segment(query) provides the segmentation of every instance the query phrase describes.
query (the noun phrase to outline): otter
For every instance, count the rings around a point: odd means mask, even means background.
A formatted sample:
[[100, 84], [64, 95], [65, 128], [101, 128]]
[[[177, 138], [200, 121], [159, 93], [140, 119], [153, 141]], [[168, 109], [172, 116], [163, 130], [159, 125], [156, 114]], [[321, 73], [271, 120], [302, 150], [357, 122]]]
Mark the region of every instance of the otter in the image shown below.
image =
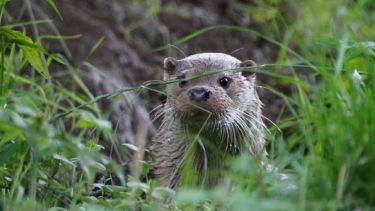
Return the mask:
[[[263, 148], [265, 143], [264, 134], [265, 126], [262, 119], [261, 109], [262, 105], [255, 88], [255, 74], [247, 71], [238, 72], [239, 68], [256, 66], [255, 62], [251, 60], [241, 61], [234, 57], [223, 53], [198, 53], [179, 60], [172, 57], [165, 58], [163, 64], [165, 81], [175, 80], [179, 82], [168, 84], [166, 88], [167, 99], [158, 111], [157, 115], [162, 117], [160, 128], [152, 141], [151, 150], [154, 157], [151, 172], [158, 186], [165, 186], [175, 190], [179, 187], [185, 185], [194, 185], [213, 186], [220, 181], [222, 169], [224, 168], [224, 162], [228, 157], [232, 157], [242, 153], [248, 153], [249, 155], [266, 154]], [[206, 73], [211, 70], [221, 70], [214, 74], [209, 74], [199, 77], [194, 77]], [[193, 76], [194, 80], [186, 80]]]

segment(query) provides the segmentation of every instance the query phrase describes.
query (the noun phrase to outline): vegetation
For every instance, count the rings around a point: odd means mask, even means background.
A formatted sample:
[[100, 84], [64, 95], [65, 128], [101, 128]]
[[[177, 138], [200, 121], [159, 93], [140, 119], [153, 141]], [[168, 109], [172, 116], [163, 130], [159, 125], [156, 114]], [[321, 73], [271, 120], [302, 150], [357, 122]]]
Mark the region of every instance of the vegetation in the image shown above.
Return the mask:
[[[237, 6], [260, 24], [267, 23], [271, 26], [258, 31], [239, 26], [227, 25], [213, 26], [196, 31], [175, 41], [175, 45], [187, 42], [211, 30], [229, 30], [259, 39], [278, 47], [277, 60], [272, 64], [259, 66], [255, 71], [272, 79], [272, 83], [261, 85], [285, 101], [285, 108], [280, 108], [281, 115], [267, 133], [269, 159], [275, 168], [268, 172], [257, 159], [244, 156], [228, 161], [227, 178], [228, 183], [211, 189], [184, 187], [176, 193], [165, 187], [156, 187], [152, 180], [135, 176], [134, 172], [125, 171], [131, 152], [141, 150], [129, 144], [120, 145], [107, 113], [101, 110], [98, 102], [103, 99], [125, 97], [128, 93], [151, 87], [154, 83], [149, 81], [139, 86], [122, 89], [106, 95], [95, 97], [81, 79], [79, 73], [81, 66], [90, 65], [86, 60], [78, 66], [73, 66], [64, 55], [50, 54], [41, 41], [47, 38], [62, 42], [73, 37], [39, 35], [37, 26], [39, 19], [15, 24], [6, 8], [8, 0], [0, 0], [0, 202], [0, 210], [94, 210], [109, 209], [118, 210], [135, 209], [146, 210], [163, 209], [178, 210], [182, 209], [213, 210], [373, 210], [375, 202], [375, 143], [372, 139], [375, 135], [375, 76], [375, 22], [373, 0], [345, 1], [302, 1], [286, 6], [279, 0], [265, 1], [265, 5], [249, 6], [238, 2]], [[277, 90], [274, 84], [282, 84], [291, 87], [292, 93], [288, 95]], [[51, 71], [52, 64], [65, 67], [64, 73]], [[147, 174], [148, 165], [146, 160], [140, 167], [143, 177]], [[59, 10], [52, 0], [47, 0], [52, 10], [59, 14]], [[288, 17], [282, 12], [288, 9], [293, 10], [293, 17]], [[164, 196], [173, 198], [171, 204], [164, 204]], [[92, 47], [92, 53], [100, 45], [100, 41]], [[62, 73], [67, 81], [57, 80]], [[283, 70], [288, 70], [291, 74], [283, 74]], [[32, 41], [31, 34], [37, 38]], [[162, 51], [163, 47], [154, 50]], [[68, 80], [71, 86], [65, 85]]]

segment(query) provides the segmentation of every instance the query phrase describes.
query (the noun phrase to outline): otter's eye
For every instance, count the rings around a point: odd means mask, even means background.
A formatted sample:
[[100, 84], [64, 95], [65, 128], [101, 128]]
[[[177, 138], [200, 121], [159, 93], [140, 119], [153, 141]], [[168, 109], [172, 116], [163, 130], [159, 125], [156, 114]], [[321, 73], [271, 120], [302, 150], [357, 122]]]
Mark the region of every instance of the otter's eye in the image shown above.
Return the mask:
[[[185, 80], [183, 80], [179, 82], [179, 85], [181, 88], [187, 84], [187, 81]], [[177, 77], [178, 80], [186, 78], [185, 77], [185, 75], [182, 75]]]
[[231, 78], [227, 77], [223, 77], [218, 80], [218, 81], [221, 87], [222, 86], [223, 88], [227, 88], [229, 85], [231, 81]]

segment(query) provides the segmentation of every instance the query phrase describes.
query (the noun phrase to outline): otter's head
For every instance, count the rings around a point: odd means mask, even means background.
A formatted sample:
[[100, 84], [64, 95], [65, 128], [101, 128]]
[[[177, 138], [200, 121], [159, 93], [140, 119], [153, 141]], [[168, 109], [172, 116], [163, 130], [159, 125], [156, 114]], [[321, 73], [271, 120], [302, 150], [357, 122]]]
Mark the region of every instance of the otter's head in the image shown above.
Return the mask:
[[241, 61], [229, 55], [220, 53], [203, 53], [190, 56], [180, 60], [170, 57], [164, 59], [164, 80], [173, 80], [180, 79], [182, 81], [168, 85], [167, 91], [168, 95], [167, 103], [175, 110], [178, 115], [189, 117], [189, 116], [200, 115], [203, 113], [208, 113], [214, 116], [221, 115], [229, 115], [234, 112], [244, 112], [250, 109], [258, 110], [259, 104], [259, 100], [255, 91], [255, 74], [248, 72], [241, 72], [225, 71], [201, 77], [192, 80], [182, 80], [184, 79], [200, 75], [206, 71], [213, 70], [226, 70], [242, 67], [253, 66], [257, 65], [251, 60]]

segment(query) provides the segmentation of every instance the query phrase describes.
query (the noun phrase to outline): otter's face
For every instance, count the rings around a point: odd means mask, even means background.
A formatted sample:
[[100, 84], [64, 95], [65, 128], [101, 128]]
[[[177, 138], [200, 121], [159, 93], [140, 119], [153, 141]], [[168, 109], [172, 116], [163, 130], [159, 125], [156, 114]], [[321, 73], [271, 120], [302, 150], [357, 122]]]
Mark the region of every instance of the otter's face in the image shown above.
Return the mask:
[[211, 70], [233, 69], [242, 66], [252, 66], [256, 64], [250, 60], [242, 62], [231, 56], [224, 54], [197, 54], [181, 60], [177, 60], [171, 57], [164, 59], [165, 80], [181, 80], [180, 82], [171, 84], [167, 87], [168, 98], [167, 102], [179, 115], [188, 117], [206, 113], [216, 115], [226, 114], [234, 110], [243, 111], [251, 107], [257, 108], [257, 97], [254, 88], [255, 75], [248, 72], [244, 73], [238, 72], [222, 72], [215, 74], [201, 77], [191, 80], [183, 80], [185, 79], [201, 75], [206, 71]]

